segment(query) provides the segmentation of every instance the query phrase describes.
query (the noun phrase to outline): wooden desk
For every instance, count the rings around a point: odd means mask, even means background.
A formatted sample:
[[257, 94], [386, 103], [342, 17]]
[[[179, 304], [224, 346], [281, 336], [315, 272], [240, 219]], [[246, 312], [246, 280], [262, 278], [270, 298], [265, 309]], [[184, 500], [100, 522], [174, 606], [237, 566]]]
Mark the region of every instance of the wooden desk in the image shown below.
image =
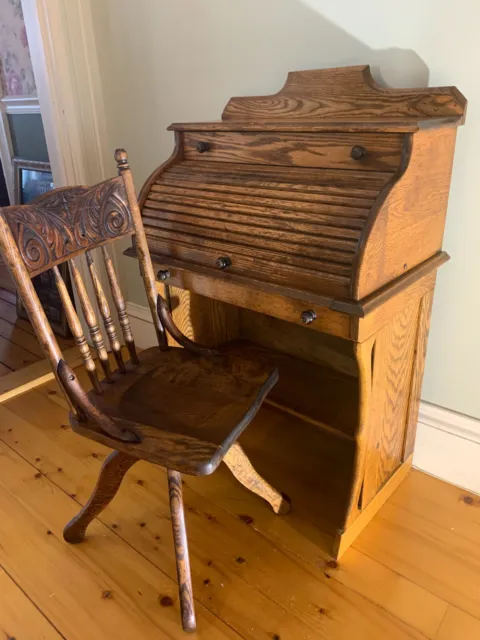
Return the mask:
[[219, 122], [175, 125], [176, 147], [172, 157], [154, 172], [141, 191], [140, 202], [150, 248], [159, 272], [158, 290], [169, 296], [177, 323], [187, 335], [212, 346], [238, 337], [263, 346], [280, 368], [280, 381], [241, 442], [261, 474], [291, 495], [294, 522], [304, 521], [318, 533], [318, 542], [338, 558], [407, 474], [411, 465], [436, 270], [448, 257], [441, 249], [457, 125], [463, 123], [466, 101], [457, 89], [450, 87], [422, 89], [382, 89], [372, 80], [368, 66], [289, 73], [284, 89], [273, 96], [230, 99]]

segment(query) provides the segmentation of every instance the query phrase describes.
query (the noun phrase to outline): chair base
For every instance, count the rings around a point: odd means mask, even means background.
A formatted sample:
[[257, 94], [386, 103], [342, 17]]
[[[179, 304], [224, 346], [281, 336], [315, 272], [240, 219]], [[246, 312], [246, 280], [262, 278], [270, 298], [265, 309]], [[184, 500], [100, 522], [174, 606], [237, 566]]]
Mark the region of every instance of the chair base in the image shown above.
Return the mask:
[[[184, 508], [181, 472], [171, 469], [167, 469], [169, 496], [175, 552], [180, 605], [183, 631], [195, 632], [196, 624]], [[83, 541], [89, 524], [106, 508], [116, 495], [127, 472], [139, 459], [124, 452], [116, 450], [109, 455], [103, 463], [97, 483], [89, 500], [81, 510], [66, 526], [63, 533], [64, 540], [71, 544], [77, 544]], [[276, 514], [286, 514], [290, 509], [290, 501], [285, 495], [275, 489], [257, 473], [239, 443], [234, 443], [224, 458], [225, 463], [239, 482], [268, 502]]]
[[270, 504], [274, 512], [279, 515], [286, 515], [291, 509], [291, 502], [287, 495], [280, 492], [273, 487], [263, 478], [258, 473], [254, 468], [242, 447], [236, 442], [229, 450], [225, 456], [224, 461], [234, 476], [241, 484], [254, 493], [261, 497]]
[[68, 523], [64, 529], [63, 534], [65, 541], [72, 544], [77, 544], [83, 541], [88, 527], [92, 520], [100, 514], [105, 509], [115, 496], [127, 471], [139, 460], [137, 458], [120, 451], [114, 451], [107, 457], [102, 466], [97, 483], [88, 501], [78, 514]]

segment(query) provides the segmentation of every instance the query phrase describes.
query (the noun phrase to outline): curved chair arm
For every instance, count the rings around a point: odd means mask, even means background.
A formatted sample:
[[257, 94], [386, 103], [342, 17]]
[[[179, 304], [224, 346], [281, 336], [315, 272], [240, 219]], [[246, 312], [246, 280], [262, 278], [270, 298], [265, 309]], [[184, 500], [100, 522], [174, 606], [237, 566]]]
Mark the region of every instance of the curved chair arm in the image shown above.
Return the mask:
[[174, 322], [170, 311], [167, 306], [166, 302], [160, 294], [157, 295], [157, 311], [160, 321], [173, 338], [182, 346], [188, 350], [199, 355], [213, 357], [221, 355], [219, 351], [203, 345], [198, 344], [187, 337], [181, 332]]
[[90, 400], [81, 385], [75, 373], [67, 363], [63, 359], [58, 362], [57, 372], [58, 377], [74, 407], [78, 410], [79, 419], [89, 419], [98, 424], [102, 431], [114, 438], [123, 442], [139, 443], [141, 440], [137, 434], [126, 428], [119, 426], [108, 416], [99, 410]]

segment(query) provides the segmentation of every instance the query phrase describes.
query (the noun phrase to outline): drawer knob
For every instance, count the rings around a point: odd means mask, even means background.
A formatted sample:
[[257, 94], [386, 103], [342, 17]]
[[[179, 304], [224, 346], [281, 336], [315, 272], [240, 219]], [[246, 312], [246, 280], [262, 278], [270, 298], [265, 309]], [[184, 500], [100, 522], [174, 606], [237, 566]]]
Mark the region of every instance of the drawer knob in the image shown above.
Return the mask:
[[164, 281], [168, 279], [171, 275], [169, 271], [170, 270], [159, 270], [157, 274], [157, 279], [160, 281]]
[[355, 160], [359, 160], [367, 155], [367, 149], [362, 146], [356, 145], [352, 147], [351, 152], [351, 157]]
[[307, 325], [312, 323], [317, 317], [316, 312], [313, 310], [306, 310], [301, 313], [300, 319], [302, 323]]
[[203, 153], [210, 150], [210, 145], [208, 142], [200, 141], [196, 143], [196, 149], [199, 153]]
[[230, 258], [228, 257], [220, 257], [216, 259], [216, 266], [220, 269], [225, 269], [230, 266], [231, 266], [232, 263]]

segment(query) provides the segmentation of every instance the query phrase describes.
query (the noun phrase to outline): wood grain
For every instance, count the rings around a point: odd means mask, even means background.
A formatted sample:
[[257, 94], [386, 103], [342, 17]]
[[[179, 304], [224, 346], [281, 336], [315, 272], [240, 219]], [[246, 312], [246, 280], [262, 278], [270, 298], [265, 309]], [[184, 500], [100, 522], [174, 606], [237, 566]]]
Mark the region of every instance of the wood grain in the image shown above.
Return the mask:
[[[189, 291], [211, 299], [222, 301], [239, 307], [249, 309], [296, 324], [301, 326], [301, 314], [305, 309], [307, 303], [297, 299], [290, 298], [279, 293], [262, 291], [245, 284], [234, 283], [215, 277], [213, 272], [201, 274], [176, 266], [169, 269], [170, 275], [167, 281], [173, 285], [172, 289], [178, 288], [183, 291], [182, 296], [177, 296], [182, 303]], [[343, 337], [350, 337], [350, 320], [347, 315], [330, 310], [324, 303], [309, 303], [309, 307], [315, 311], [317, 318], [308, 328], [311, 330]], [[163, 285], [157, 282], [157, 286], [163, 291]], [[155, 263], [159, 267], [165, 267], [163, 263]], [[188, 313], [184, 313], [184, 317], [188, 317]]]
[[41, 359], [39, 356], [12, 342], [4, 337], [0, 336], [0, 362], [12, 370], [18, 370]]
[[240, 445], [236, 442], [229, 450], [224, 459], [227, 466], [238, 481], [248, 489], [261, 497], [269, 503], [275, 513], [284, 515], [290, 511], [291, 507], [289, 498], [275, 489], [263, 478], [257, 473]]
[[131, 358], [134, 363], [138, 363], [134, 339], [131, 328], [129, 318], [126, 312], [126, 306], [123, 294], [121, 290], [112, 260], [106, 245], [102, 245], [102, 250], [106, 272], [111, 289], [112, 295], [117, 312], [119, 321], [125, 341], [127, 347]]
[[29, 332], [19, 327], [17, 323], [13, 324], [5, 320], [0, 315], [0, 336], [12, 343], [25, 349], [40, 358], [44, 357], [43, 351], [36, 337]]
[[46, 356], [55, 370], [57, 365], [61, 358], [61, 350], [49, 324], [23, 260], [21, 253], [3, 213], [4, 208], [0, 212], [0, 248], [5, 262], [15, 283], [38, 339]]
[[[258, 499], [244, 490], [226, 470], [206, 478], [187, 478], [183, 488], [189, 527], [192, 577], [197, 596], [198, 631], [199, 638], [241, 637], [252, 640], [277, 634], [281, 637], [324, 636], [333, 640], [357, 637], [366, 640], [384, 640], [386, 633], [395, 640], [434, 639], [449, 603], [418, 583], [437, 565], [441, 565], [429, 584], [464, 606], [465, 588], [458, 581], [460, 551], [453, 551], [456, 543], [476, 536], [475, 509], [461, 500], [462, 491], [414, 471], [358, 540], [368, 547], [368, 556], [355, 548], [349, 550], [337, 566], [323, 556], [319, 542], [294, 511], [284, 518], [276, 518]], [[122, 491], [100, 517], [89, 543], [82, 547], [67, 547], [61, 543], [61, 527], [79, 506], [66, 496], [76, 492], [76, 500], [84, 504], [107, 450], [60, 427], [66, 414], [55, 401], [61, 397], [47, 392], [58, 388], [53, 382], [41, 392], [32, 392], [29, 402], [12, 401], [18, 414], [4, 406], [0, 408], [0, 438], [11, 443], [32, 466], [23, 474], [14, 474], [10, 487], [11, 493], [32, 507], [21, 530], [23, 541], [33, 541], [40, 569], [45, 566], [45, 538], [52, 546], [49, 557], [58, 571], [52, 576], [45, 572], [32, 579], [30, 566], [15, 555], [20, 583], [67, 638], [84, 639], [74, 626], [87, 614], [99, 640], [124, 633], [143, 633], [143, 637], [181, 637], [175, 586], [176, 569], [171, 549], [171, 529], [166, 478], [160, 469], [139, 462], [126, 477]], [[446, 532], [453, 517], [463, 536], [450, 538], [452, 544], [432, 545], [432, 538], [419, 532], [414, 521], [403, 518], [405, 506], [426, 513], [425, 529], [437, 538], [439, 517]], [[473, 593], [479, 577], [475, 562], [463, 563], [466, 589]], [[8, 540], [1, 553], [17, 550], [18, 527], [8, 527]], [[76, 599], [68, 603], [69, 619], [63, 613], [72, 574], [75, 579]], [[461, 640], [477, 639], [466, 634], [470, 627], [461, 625], [460, 616], [445, 631], [465, 630]], [[392, 570], [380, 561], [395, 556], [406, 561]], [[170, 596], [174, 606], [158, 606], [163, 596]], [[249, 526], [237, 516], [246, 513], [255, 520]], [[41, 527], [32, 534], [32, 525], [41, 517]], [[19, 515], [18, 509], [9, 510], [10, 521]], [[418, 546], [404, 548], [412, 537]], [[397, 524], [392, 523], [393, 512], [398, 512]], [[111, 597], [101, 598], [103, 591], [110, 591]], [[43, 473], [41, 478], [32, 479], [35, 472]], [[423, 569], [414, 573], [420, 561]], [[44, 534], [47, 527], [55, 536]], [[29, 499], [27, 489], [35, 495]]]
[[297, 120], [316, 121], [324, 119], [366, 119], [375, 121], [382, 118], [408, 118], [414, 121], [425, 119], [443, 117], [453, 117], [461, 124], [466, 108], [466, 99], [455, 87], [445, 87], [418, 89], [392, 89], [381, 87], [373, 80], [369, 65], [290, 72], [284, 86], [277, 94], [270, 96], [231, 98], [222, 115], [222, 120]]
[[480, 636], [480, 618], [471, 616], [460, 609], [450, 605], [447, 610], [445, 617], [434, 640], [474, 640]]
[[86, 369], [89, 375], [94, 388], [98, 393], [101, 389], [96, 370], [95, 362], [92, 357], [90, 349], [85, 339], [82, 326], [77, 314], [65, 283], [57, 266], [53, 267], [53, 273], [57, 289], [61, 299], [62, 303], [70, 329], [79, 350], [82, 355]]
[[12, 372], [13, 370], [1, 363], [0, 364], [0, 377]]
[[104, 510], [115, 496], [120, 487], [125, 474], [139, 459], [118, 451], [113, 451], [106, 459], [101, 469], [97, 483], [88, 501], [81, 510], [64, 528], [63, 535], [65, 541], [76, 544], [82, 542], [89, 524]]
[[359, 535], [367, 526], [370, 522], [409, 474], [412, 466], [412, 455], [394, 471], [394, 472], [383, 486], [379, 488], [374, 497], [366, 506], [359, 510], [356, 518], [353, 522], [346, 530], [342, 529], [338, 531], [334, 546], [335, 549], [334, 554], [337, 560], [341, 558], [354, 542]]
[[119, 370], [125, 372], [125, 367], [121, 352], [121, 346], [116, 333], [116, 328], [111, 315], [110, 308], [101, 283], [94, 260], [89, 250], [85, 253], [87, 265], [91, 278], [92, 283], [95, 293], [99, 310], [103, 320], [104, 325], [108, 338], [111, 349], [115, 357]]
[[117, 163], [117, 167], [125, 188], [129, 209], [131, 213], [135, 232], [135, 245], [138, 257], [140, 271], [142, 276], [148, 303], [160, 348], [164, 350], [167, 346], [167, 338], [157, 312], [157, 295], [153, 267], [142, 221], [131, 170], [129, 165], [126, 151], [123, 149], [117, 149], [115, 153], [115, 159]]
[[[309, 167], [383, 171], [393, 171], [399, 166], [403, 142], [403, 134], [358, 134], [352, 139], [352, 134], [332, 133], [307, 134], [295, 133], [246, 133], [224, 132], [201, 132], [185, 133], [184, 144], [185, 159], [201, 162], [203, 158], [209, 162], [243, 162], [255, 164], [282, 165], [297, 167]], [[351, 158], [351, 150], [356, 144], [367, 149], [367, 155], [359, 161]], [[205, 142], [211, 147], [203, 155], [198, 153], [196, 146], [200, 142]]]
[[[364, 248], [353, 285], [352, 294], [355, 299], [360, 299], [436, 254], [441, 249], [446, 215], [456, 135], [456, 129], [422, 130], [414, 136], [410, 162], [402, 178], [395, 185], [387, 196], [377, 215], [368, 235], [364, 240]], [[409, 239], [400, 240], [408, 229]]]
[[[0, 382], [0, 404], [7, 400], [54, 379], [55, 375], [48, 360], [42, 359], [17, 371], [13, 371], [7, 375], [3, 376]], [[78, 366], [81, 360], [77, 347], [71, 347], [63, 352], [63, 356], [68, 363], [73, 367]]]
[[178, 132], [197, 131], [235, 131], [240, 132], [263, 131], [317, 133], [321, 132], [350, 133], [410, 133], [418, 131], [420, 127], [429, 126], [455, 126], [460, 123], [457, 115], [443, 118], [432, 118], [427, 122], [423, 121], [419, 123], [415, 119], [379, 117], [373, 121], [367, 117], [361, 118], [318, 120], [262, 120], [257, 122], [240, 119], [206, 122], [178, 123], [172, 123], [166, 130]]
[[413, 302], [401, 312], [387, 325], [377, 333], [373, 350], [372, 393], [369, 420], [371, 425], [365, 469], [363, 496], [363, 505], [367, 506], [382, 486], [400, 465], [402, 460], [410, 389], [413, 371], [414, 350], [419, 310], [419, 302]]
[[413, 363], [413, 370], [406, 425], [403, 455], [404, 460], [413, 454], [418, 421], [418, 416], [421, 396], [421, 392], [426, 355], [431, 313], [433, 301], [433, 290], [431, 290], [423, 296], [420, 302], [419, 315]]
[[[134, 456], [186, 473], [203, 475], [212, 473], [219, 465], [227, 451], [254, 418], [265, 398], [277, 381], [278, 375], [275, 364], [254, 349], [250, 351], [241, 344], [229, 343], [223, 347], [218, 357], [200, 356], [186, 349], [172, 348], [162, 353], [155, 347], [143, 351], [139, 357], [140, 363], [137, 367], [128, 366], [125, 374], [114, 372], [111, 377], [114, 384], [103, 384], [101, 396], [89, 392], [85, 399], [87, 420], [71, 420], [72, 426], [78, 433]], [[124, 429], [138, 436], [135, 440], [119, 441], [111, 429]]]
[[190, 565], [183, 499], [182, 484], [181, 474], [177, 471], [168, 469], [167, 473], [173, 535], [176, 559], [177, 573], [177, 580], [179, 588], [179, 593], [183, 631], [194, 632], [196, 628], [196, 620], [194, 606]]
[[[2, 514], [1, 547], [0, 559], [3, 566], [62, 635], [72, 640], [84, 640], [86, 620], [92, 637], [100, 639], [141, 637], [150, 640], [180, 638], [182, 633], [178, 620], [178, 607], [175, 596], [175, 582], [107, 528], [99, 523], [95, 523], [95, 542], [80, 547], [65, 544], [62, 539], [62, 523], [68, 520], [78, 506], [68, 495], [44, 477], [36, 477], [37, 471], [7, 447], [1, 446], [3, 472], [0, 483], [0, 510]], [[216, 639], [237, 638], [236, 634], [205, 608], [197, 605], [198, 624], [206, 629], [206, 635]], [[171, 606], [159, 606], [161, 597], [171, 597]], [[19, 553], [18, 540], [23, 540], [23, 551]]]
[[74, 285], [78, 296], [86, 323], [89, 329], [91, 339], [95, 348], [106, 379], [111, 380], [111, 368], [109, 362], [107, 351], [105, 347], [103, 336], [92, 304], [89, 297], [85, 284], [76, 263], [75, 259], [71, 258], [69, 262], [72, 279]]
[[61, 640], [62, 637], [49, 622], [47, 618], [39, 611], [28, 597], [3, 569], [0, 566], [0, 591], [2, 595], [2, 600], [0, 614], [0, 632], [9, 640], [16, 638], [38, 638], [42, 640]]
[[3, 215], [9, 226], [17, 244], [24, 264], [31, 277], [37, 275], [75, 255], [133, 232], [133, 226], [123, 183], [120, 178], [113, 178], [91, 188], [85, 187], [70, 187], [51, 190], [41, 196], [32, 204], [7, 207], [2, 209]]
[[395, 571], [470, 615], [479, 618], [480, 606], [480, 595], [478, 591], [478, 569], [480, 562], [477, 533], [479, 524], [478, 497], [465, 491], [414, 470], [382, 510], [381, 518], [375, 519], [357, 540], [355, 546], [359, 551], [375, 557], [389, 569]]
[[383, 89], [374, 82], [368, 66], [291, 72], [283, 89], [275, 96], [232, 98], [225, 109], [223, 122], [171, 126], [176, 132], [176, 149], [170, 160], [155, 172], [142, 190], [141, 204], [149, 246], [160, 262], [205, 274], [204, 269], [215, 270], [217, 257], [228, 256], [231, 265], [216, 277], [243, 285], [244, 279], [264, 291], [270, 286], [290, 288], [289, 297], [323, 295], [334, 299], [330, 306], [340, 311], [346, 303], [362, 300], [440, 253], [453, 155], [456, 126], [463, 123], [466, 100], [455, 87], [416, 89]]
[[[149, 230], [149, 243], [154, 261], [161, 263], [174, 263], [172, 259], [179, 261], [188, 269], [195, 270], [196, 265], [203, 266], [222, 276], [216, 266], [216, 260], [225, 254], [232, 259], [232, 264], [225, 272], [225, 277], [232, 282], [244, 282], [243, 278], [254, 284], [258, 281], [260, 286], [264, 283], [283, 286], [286, 294], [298, 291], [307, 294], [319, 294], [323, 296], [341, 295], [348, 296], [351, 266], [353, 255], [348, 253], [343, 259], [345, 263], [305, 257], [297, 254], [283, 253], [280, 245], [274, 241], [270, 243], [275, 249], [261, 247], [257, 241], [252, 248], [244, 246], [234, 237], [228, 241], [203, 236], [199, 237], [158, 228], [149, 225], [147, 219], [146, 226]], [[332, 256], [336, 251], [319, 250], [325, 255]]]

